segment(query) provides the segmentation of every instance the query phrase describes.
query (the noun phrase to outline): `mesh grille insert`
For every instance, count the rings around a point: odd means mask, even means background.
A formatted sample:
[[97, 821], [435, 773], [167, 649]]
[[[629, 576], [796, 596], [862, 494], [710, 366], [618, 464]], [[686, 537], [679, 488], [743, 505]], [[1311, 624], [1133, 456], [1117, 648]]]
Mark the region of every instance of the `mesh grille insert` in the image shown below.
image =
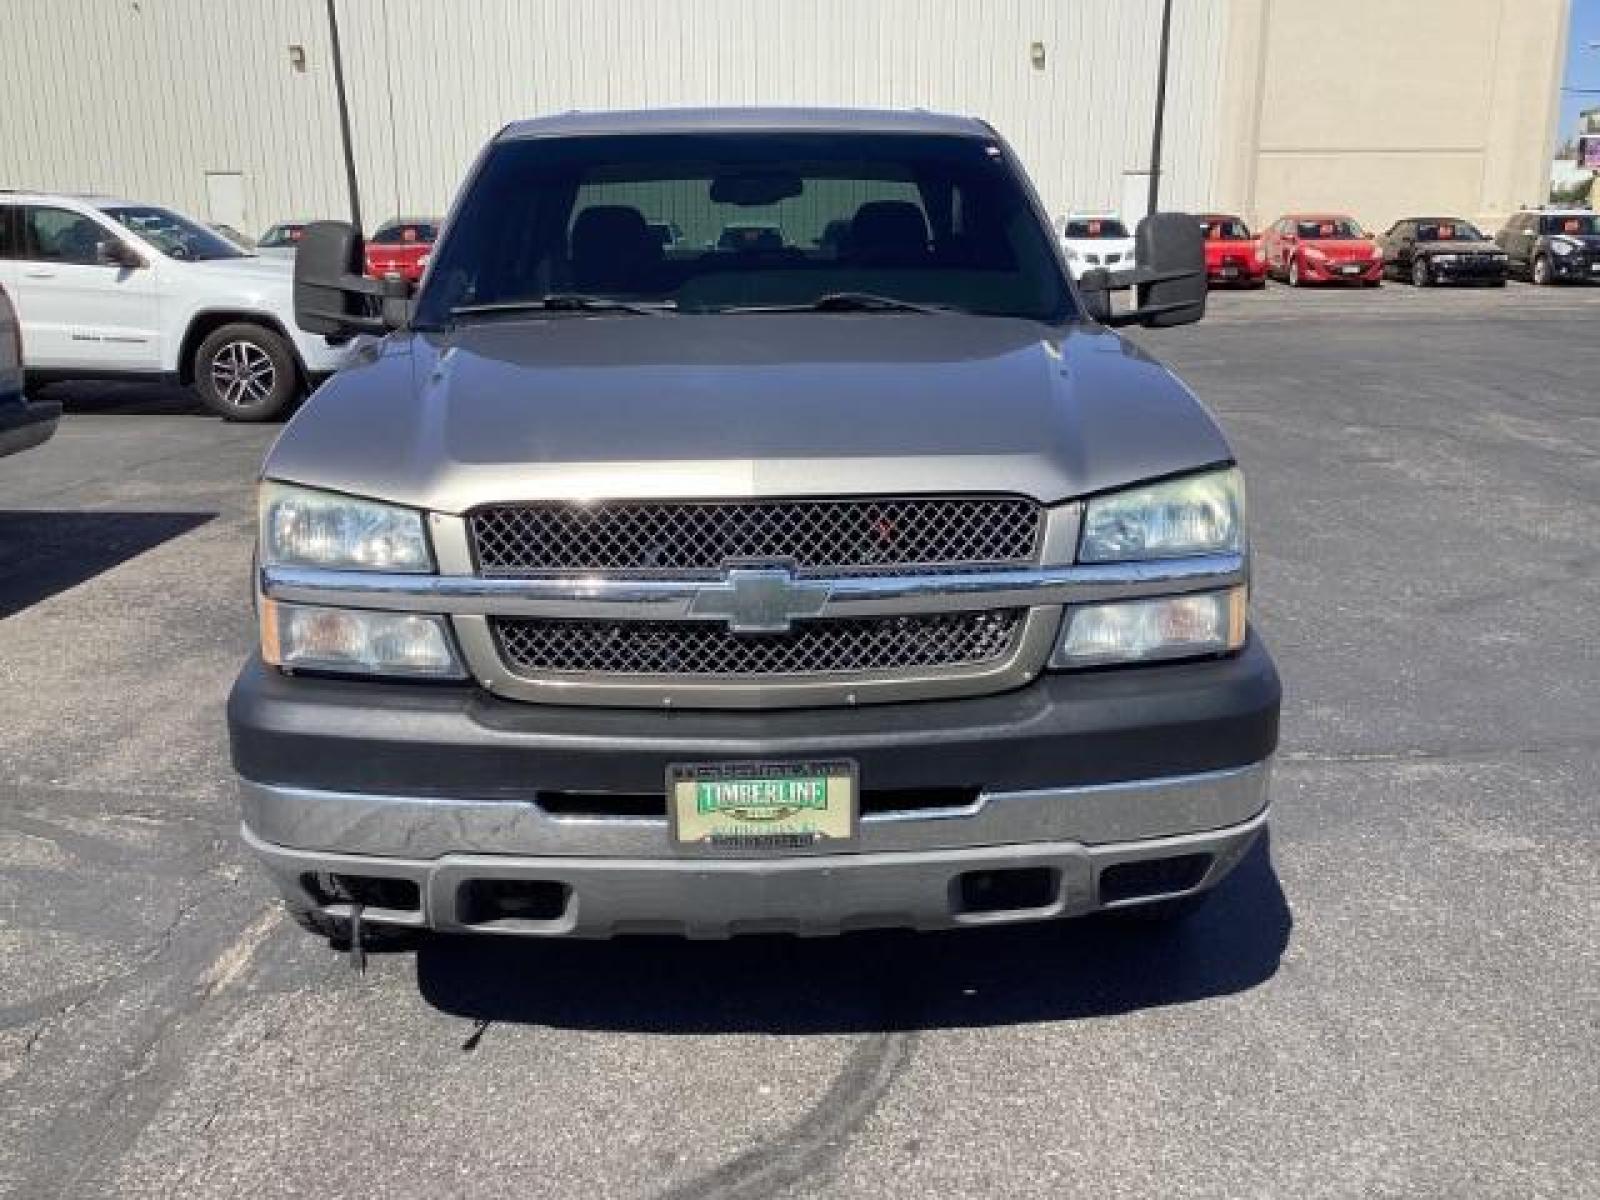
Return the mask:
[[736, 635], [720, 625], [691, 622], [605, 622], [547, 619], [495, 619], [492, 624], [505, 663], [515, 673], [533, 676], [567, 673], [625, 676], [736, 677], [801, 676], [891, 672], [979, 665], [1000, 660], [1009, 653], [1025, 610], [1013, 609], [967, 613], [833, 620], [797, 624], [789, 634]]
[[788, 562], [802, 572], [870, 572], [903, 567], [952, 568], [1019, 566], [1034, 560], [1041, 522], [1039, 505], [1018, 497], [966, 497], [956, 498], [726, 502], [616, 502], [489, 507], [473, 513], [469, 525], [481, 574], [507, 576], [549, 571], [660, 572], [714, 575], [731, 562]]

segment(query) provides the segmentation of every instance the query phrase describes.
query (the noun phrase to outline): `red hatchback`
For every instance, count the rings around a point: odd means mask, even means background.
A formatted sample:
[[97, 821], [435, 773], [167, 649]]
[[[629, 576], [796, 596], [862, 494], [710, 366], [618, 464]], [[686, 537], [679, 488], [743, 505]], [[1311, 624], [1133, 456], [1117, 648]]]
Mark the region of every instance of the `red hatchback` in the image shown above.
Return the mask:
[[1375, 287], [1381, 284], [1383, 272], [1382, 251], [1351, 217], [1341, 215], [1289, 214], [1273, 223], [1263, 234], [1263, 249], [1268, 272], [1294, 286], [1315, 283], [1349, 283]]
[[384, 223], [366, 243], [365, 256], [366, 274], [375, 278], [398, 277], [412, 283], [420, 282], [441, 222], [437, 217], [393, 218]]
[[1252, 234], [1239, 217], [1223, 214], [1205, 214], [1198, 217], [1205, 235], [1205, 261], [1208, 286], [1231, 286], [1264, 287], [1266, 282], [1266, 265], [1260, 240]]

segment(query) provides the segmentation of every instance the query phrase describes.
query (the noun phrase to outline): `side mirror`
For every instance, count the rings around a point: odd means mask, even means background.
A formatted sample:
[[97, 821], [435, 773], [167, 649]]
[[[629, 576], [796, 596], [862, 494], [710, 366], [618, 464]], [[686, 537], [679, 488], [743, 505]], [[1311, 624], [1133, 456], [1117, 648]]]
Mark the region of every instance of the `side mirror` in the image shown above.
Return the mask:
[[136, 269], [145, 266], [143, 258], [131, 247], [119, 240], [109, 240], [96, 243], [96, 260], [100, 265], [113, 266], [123, 269]]
[[362, 236], [352, 225], [342, 222], [317, 222], [306, 226], [297, 245], [294, 270], [294, 300], [296, 324], [305, 332], [338, 338], [361, 334], [381, 335], [404, 324], [407, 315], [409, 287], [403, 280], [375, 280], [364, 276], [364, 250]]
[[[1207, 292], [1203, 230], [1195, 217], [1184, 213], [1154, 213], [1141, 221], [1135, 233], [1135, 267], [1129, 271], [1086, 271], [1077, 283], [1089, 316], [1109, 325], [1141, 324], [1150, 327], [1166, 327], [1196, 322], [1204, 317]], [[1111, 312], [1110, 291], [1129, 287], [1135, 289], [1135, 307], [1124, 312]]]

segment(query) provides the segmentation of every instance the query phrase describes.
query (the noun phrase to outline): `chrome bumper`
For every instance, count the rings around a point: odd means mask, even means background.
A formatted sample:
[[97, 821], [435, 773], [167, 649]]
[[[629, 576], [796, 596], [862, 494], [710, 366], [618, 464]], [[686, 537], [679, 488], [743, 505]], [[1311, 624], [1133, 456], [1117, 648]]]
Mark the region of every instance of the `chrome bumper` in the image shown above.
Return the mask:
[[[316, 890], [318, 874], [400, 880], [416, 886], [414, 906], [364, 908], [364, 921], [456, 931], [595, 937], [639, 931], [712, 938], [765, 930], [817, 935], [885, 925], [930, 928], [1054, 918], [1211, 887], [1237, 864], [1266, 824], [1269, 764], [1163, 779], [1040, 791], [984, 794], [970, 807], [864, 816], [859, 853], [722, 860], [671, 854], [664, 818], [556, 818], [520, 800], [477, 802], [316, 792], [244, 782], [244, 839], [294, 906], [346, 917], [351, 908]], [[1100, 879], [1108, 866], [1203, 855], [1202, 873], [1173, 891], [1108, 901]], [[564, 896], [559, 912], [537, 919], [475, 915], [465, 898], [470, 888], [491, 879], [546, 884]], [[963, 899], [963, 880], [977, 874], [1032, 870], [1051, 881], [1042, 902], [975, 912]]]

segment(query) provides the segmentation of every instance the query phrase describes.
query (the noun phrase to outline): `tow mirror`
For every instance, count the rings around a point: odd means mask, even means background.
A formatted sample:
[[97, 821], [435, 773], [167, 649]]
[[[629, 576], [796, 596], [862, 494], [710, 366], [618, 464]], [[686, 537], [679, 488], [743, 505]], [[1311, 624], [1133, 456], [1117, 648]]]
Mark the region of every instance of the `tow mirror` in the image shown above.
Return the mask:
[[305, 332], [337, 338], [361, 334], [381, 335], [404, 324], [409, 314], [409, 287], [403, 280], [377, 280], [363, 276], [364, 248], [360, 233], [350, 223], [316, 222], [305, 227], [297, 244], [294, 272], [295, 323]]
[[[1121, 271], [1093, 270], [1085, 272], [1078, 284], [1088, 315], [1103, 323], [1113, 325], [1140, 324], [1151, 327], [1165, 327], [1196, 322], [1204, 316], [1207, 289], [1205, 271], [1203, 230], [1195, 217], [1181, 213], [1155, 213], [1140, 222], [1135, 235], [1135, 268]], [[1133, 309], [1113, 313], [1109, 292], [1132, 287], [1136, 295]]]

